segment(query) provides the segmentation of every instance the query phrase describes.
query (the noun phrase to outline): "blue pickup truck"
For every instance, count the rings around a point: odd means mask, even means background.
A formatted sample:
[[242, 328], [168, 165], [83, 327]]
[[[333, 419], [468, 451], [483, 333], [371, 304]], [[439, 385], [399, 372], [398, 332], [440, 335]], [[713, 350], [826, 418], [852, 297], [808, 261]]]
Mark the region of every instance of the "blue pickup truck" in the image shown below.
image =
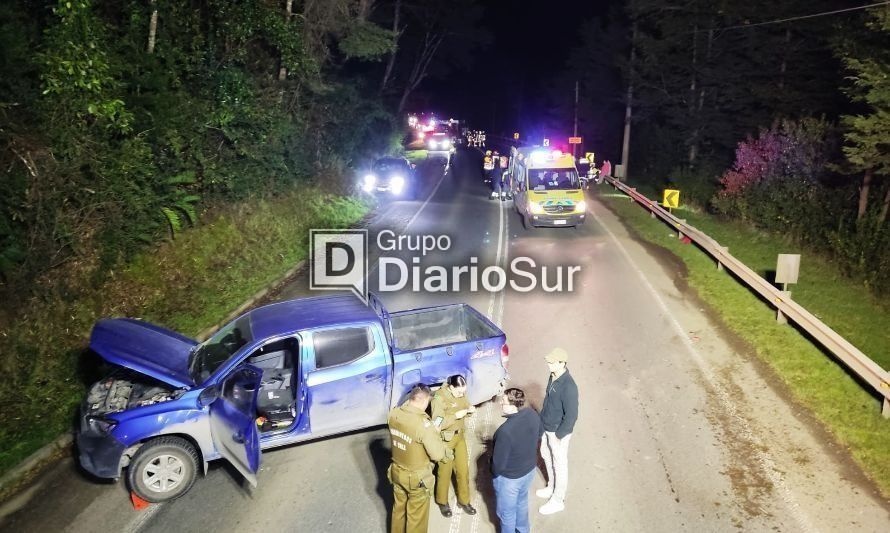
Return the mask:
[[77, 440], [80, 462], [87, 471], [101, 478], [120, 478], [125, 467], [130, 490], [148, 502], [162, 502], [181, 496], [194, 484], [200, 466], [206, 474], [208, 461], [225, 457], [255, 486], [261, 450], [385, 424], [389, 410], [400, 402], [413, 384], [439, 385], [452, 373], [466, 376], [470, 403], [479, 404], [496, 395], [506, 379], [508, 352], [504, 332], [469, 305], [459, 304], [390, 313], [373, 297], [369, 307], [352, 296], [330, 296], [278, 302], [249, 311], [225, 326], [203, 343], [163, 328], [135, 319], [106, 319], [98, 322], [91, 333], [90, 348], [115, 367], [113, 374], [93, 385], [83, 403]]

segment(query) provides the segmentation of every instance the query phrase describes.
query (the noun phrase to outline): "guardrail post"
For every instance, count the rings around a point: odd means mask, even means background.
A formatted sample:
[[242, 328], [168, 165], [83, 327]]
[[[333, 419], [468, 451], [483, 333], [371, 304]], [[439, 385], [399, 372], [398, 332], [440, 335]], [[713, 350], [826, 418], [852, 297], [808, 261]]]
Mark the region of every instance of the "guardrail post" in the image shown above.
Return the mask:
[[[714, 254], [714, 255], [716, 259], [717, 266], [717, 270], [722, 272], [724, 270], [724, 266], [720, 259]], [[720, 246], [719, 248], [723, 253], [728, 255], [728, 252], [729, 248], [727, 247]]]
[[[777, 315], [776, 319], [778, 323], [783, 325], [788, 323], [787, 318], [782, 312], [780, 308], [777, 307]], [[791, 300], [791, 291], [784, 290], [780, 292], [783, 300]]]

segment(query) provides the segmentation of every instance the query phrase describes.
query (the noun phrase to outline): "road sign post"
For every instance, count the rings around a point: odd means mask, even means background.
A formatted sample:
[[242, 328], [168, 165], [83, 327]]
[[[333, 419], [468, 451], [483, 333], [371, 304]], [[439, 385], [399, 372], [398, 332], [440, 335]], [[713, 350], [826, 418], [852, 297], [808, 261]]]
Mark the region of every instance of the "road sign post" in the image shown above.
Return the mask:
[[671, 189], [665, 189], [664, 192], [662, 205], [670, 210], [679, 207], [679, 201], [680, 191]]
[[[788, 284], [797, 284], [798, 280], [800, 263], [800, 254], [778, 254], [777, 265], [775, 279], [775, 283], [782, 283], [782, 296], [790, 300], [792, 291], [788, 291]], [[781, 324], [787, 324], [787, 319], [782, 312], [781, 309], [777, 309], [777, 322]]]

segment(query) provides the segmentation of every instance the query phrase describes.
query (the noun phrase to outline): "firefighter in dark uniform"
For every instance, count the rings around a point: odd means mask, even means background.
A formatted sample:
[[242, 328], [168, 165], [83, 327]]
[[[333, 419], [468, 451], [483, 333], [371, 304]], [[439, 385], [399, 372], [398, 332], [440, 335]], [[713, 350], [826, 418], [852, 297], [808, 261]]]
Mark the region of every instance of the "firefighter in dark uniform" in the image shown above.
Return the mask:
[[438, 429], [425, 412], [431, 400], [431, 391], [426, 385], [418, 384], [413, 387], [404, 403], [390, 411], [388, 422], [392, 447], [392, 462], [386, 475], [393, 486], [394, 500], [391, 533], [425, 533], [428, 527], [429, 501], [435, 482], [431, 461], [453, 460], [453, 452], [445, 447]]
[[454, 460], [438, 463], [435, 496], [435, 500], [443, 516], [451, 518], [452, 514], [449, 502], [452, 472], [456, 479], [456, 489], [457, 503], [469, 515], [476, 515], [476, 510], [471, 504], [469, 480], [469, 461], [465, 435], [465, 419], [475, 411], [466, 398], [467, 384], [466, 379], [460, 375], [452, 375], [435, 394], [431, 403], [432, 419], [441, 431], [445, 446], [453, 451]]

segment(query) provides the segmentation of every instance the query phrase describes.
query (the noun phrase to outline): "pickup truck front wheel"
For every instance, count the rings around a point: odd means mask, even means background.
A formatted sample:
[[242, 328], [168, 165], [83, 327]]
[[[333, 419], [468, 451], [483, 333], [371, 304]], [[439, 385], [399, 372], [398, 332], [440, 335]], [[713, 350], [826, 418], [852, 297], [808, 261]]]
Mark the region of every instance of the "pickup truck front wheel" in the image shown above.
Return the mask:
[[130, 489], [139, 497], [151, 503], [159, 503], [174, 499], [182, 495], [190, 489], [196, 478], [198, 467], [198, 454], [193, 445], [179, 437], [159, 437], [144, 444], [134, 456], [128, 468], [127, 478]]

